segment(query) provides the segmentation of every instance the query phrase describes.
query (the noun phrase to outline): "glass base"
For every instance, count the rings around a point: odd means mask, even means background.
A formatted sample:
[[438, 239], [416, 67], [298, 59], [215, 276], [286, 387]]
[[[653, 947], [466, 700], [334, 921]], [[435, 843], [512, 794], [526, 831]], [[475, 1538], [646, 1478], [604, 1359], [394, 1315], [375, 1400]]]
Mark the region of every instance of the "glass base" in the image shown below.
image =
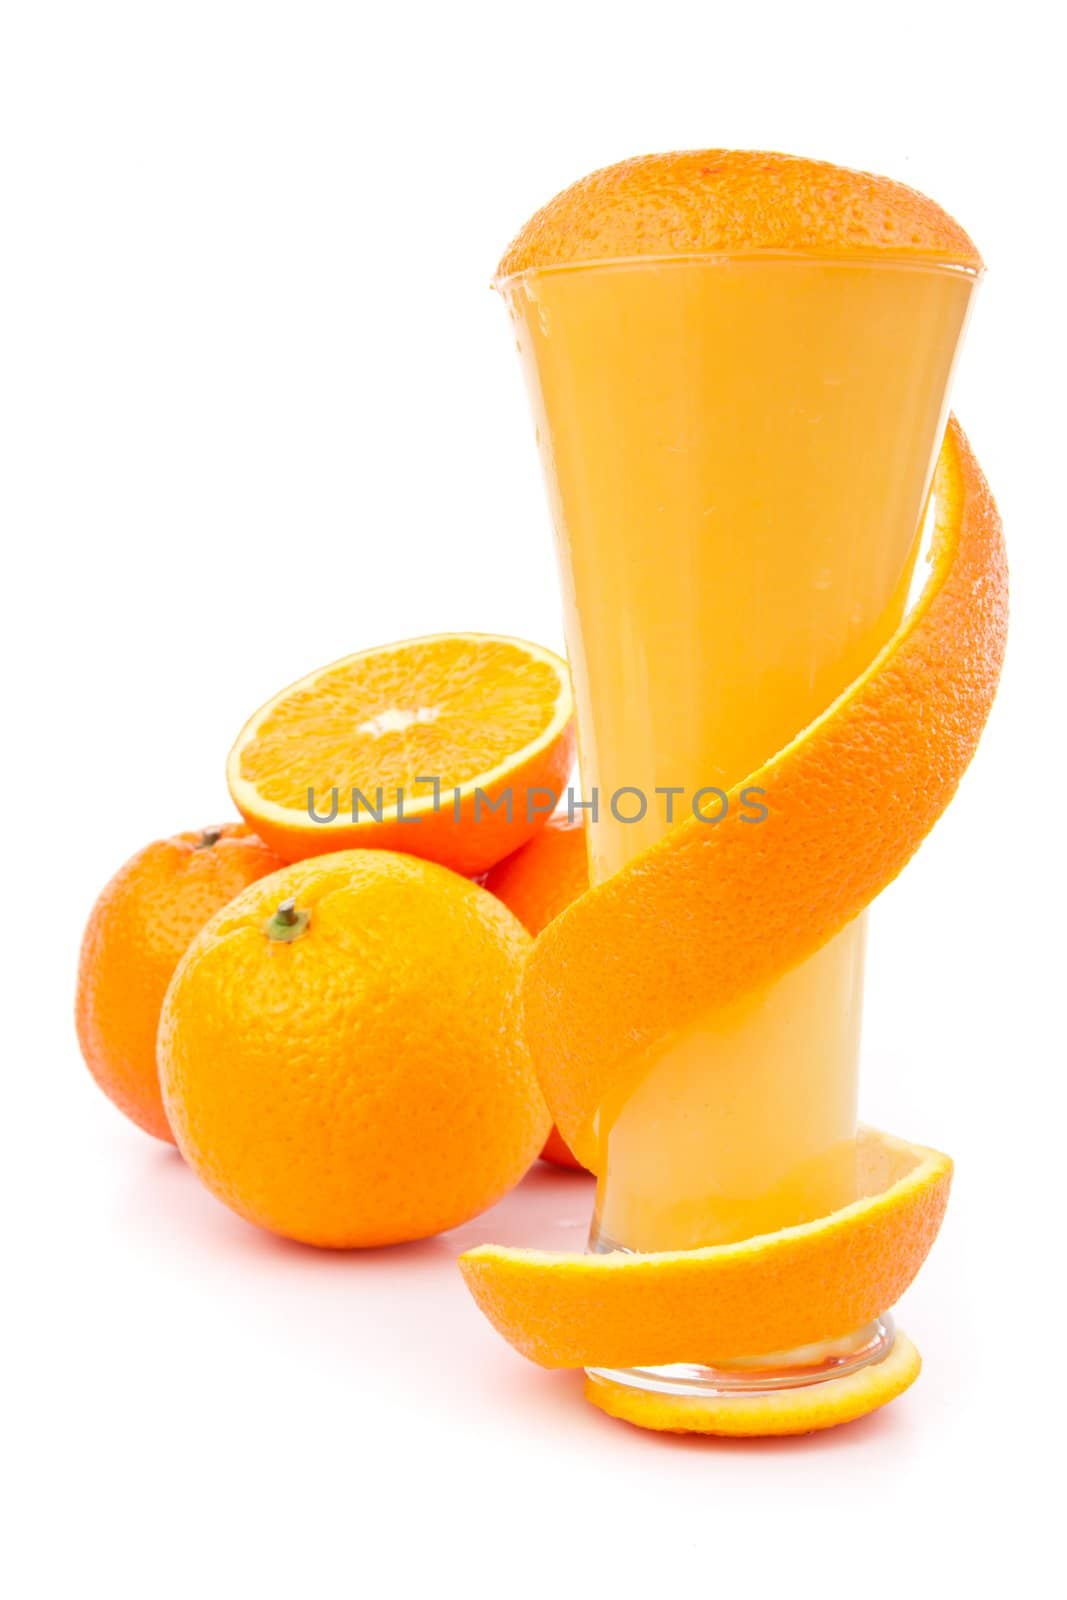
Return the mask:
[[845, 1376], [886, 1358], [893, 1346], [895, 1331], [892, 1317], [887, 1313], [848, 1336], [780, 1352], [735, 1359], [725, 1366], [686, 1362], [660, 1366], [622, 1369], [588, 1368], [588, 1377], [647, 1392], [670, 1396], [719, 1398], [742, 1395], [753, 1396], [812, 1386]]
[[[848, 1375], [885, 1359], [893, 1348], [896, 1327], [888, 1311], [865, 1326], [845, 1336], [783, 1351], [733, 1358], [725, 1365], [683, 1362], [660, 1366], [625, 1368], [586, 1368], [590, 1379], [608, 1381], [624, 1387], [667, 1396], [719, 1398], [742, 1395], [753, 1396], [812, 1386]], [[588, 1245], [595, 1254], [625, 1249], [601, 1233], [595, 1216]]]

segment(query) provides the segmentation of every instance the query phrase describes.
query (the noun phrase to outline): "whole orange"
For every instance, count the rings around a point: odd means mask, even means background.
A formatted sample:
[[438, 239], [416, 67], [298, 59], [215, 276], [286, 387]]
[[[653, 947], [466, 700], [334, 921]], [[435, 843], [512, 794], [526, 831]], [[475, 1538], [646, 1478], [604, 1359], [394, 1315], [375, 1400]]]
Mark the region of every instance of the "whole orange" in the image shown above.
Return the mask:
[[110, 880], [93, 907], [82, 941], [77, 981], [76, 1026], [82, 1054], [98, 1084], [118, 1108], [143, 1130], [173, 1143], [160, 1092], [156, 1060], [156, 1038], [163, 999], [176, 966], [191, 941], [209, 918], [251, 883], [278, 869], [283, 863], [244, 823], [230, 823], [155, 841], [132, 857]]
[[[554, 817], [528, 843], [496, 865], [485, 878], [485, 887], [512, 910], [531, 934], [536, 935], [589, 887], [586, 831], [583, 822]], [[554, 1125], [541, 1152], [542, 1159], [565, 1168], [585, 1170]]]
[[516, 918], [484, 889], [444, 867], [398, 853], [361, 849], [312, 858], [248, 889], [204, 928], [182, 960], [165, 1001], [159, 1039], [160, 1072], [166, 1111], [184, 1156], [210, 1189], [238, 1214], [278, 1234], [323, 1247], [374, 1246], [421, 1238], [450, 1228], [487, 1208], [523, 1176], [543, 1143], [550, 1121], [519, 1027], [517, 993], [530, 939]]

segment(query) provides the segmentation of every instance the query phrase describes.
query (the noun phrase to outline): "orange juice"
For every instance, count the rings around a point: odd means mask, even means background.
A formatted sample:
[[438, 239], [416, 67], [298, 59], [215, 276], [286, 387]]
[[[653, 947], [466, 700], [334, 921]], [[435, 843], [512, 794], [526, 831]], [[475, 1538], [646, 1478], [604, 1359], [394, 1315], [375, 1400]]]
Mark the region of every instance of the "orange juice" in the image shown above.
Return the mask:
[[[976, 276], [947, 263], [782, 252], [604, 261], [528, 269], [502, 282], [526, 366], [558, 541], [567, 637], [577, 697], [581, 767], [590, 814], [590, 873], [600, 882], [687, 814], [700, 793], [710, 827], [721, 805], [712, 791], [728, 791], [827, 707], [886, 643], [905, 610], [954, 359]], [[854, 1147], [865, 919], [860, 918], [803, 965], [657, 1049], [635, 1089], [598, 1111], [599, 1183], [595, 1241], [641, 1250], [687, 1248], [743, 1238], [809, 1219], [848, 1202], [855, 1194]], [[759, 848], [759, 796], [742, 822]]]

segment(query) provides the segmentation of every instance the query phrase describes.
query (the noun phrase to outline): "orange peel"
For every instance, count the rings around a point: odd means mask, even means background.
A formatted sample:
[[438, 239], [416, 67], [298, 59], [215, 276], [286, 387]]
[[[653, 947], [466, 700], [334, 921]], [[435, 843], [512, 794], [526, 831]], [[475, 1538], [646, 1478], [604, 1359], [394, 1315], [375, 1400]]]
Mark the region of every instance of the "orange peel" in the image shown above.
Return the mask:
[[893, 179], [816, 160], [776, 152], [710, 149], [655, 154], [631, 159], [594, 172], [557, 195], [527, 222], [498, 265], [498, 280], [524, 272], [627, 258], [805, 252], [820, 255], [943, 262], [973, 271], [982, 270], [981, 256], [966, 231], [931, 198]]
[[852, 1421], [890, 1402], [910, 1387], [921, 1371], [920, 1355], [908, 1337], [898, 1331], [886, 1357], [847, 1375], [803, 1388], [790, 1388], [757, 1394], [724, 1394], [716, 1397], [667, 1395], [637, 1389], [599, 1375], [586, 1378], [585, 1395], [590, 1402], [610, 1416], [653, 1431], [706, 1434], [734, 1438], [780, 1436], [811, 1433]]
[[756, 1352], [784, 1350], [846, 1335], [892, 1306], [916, 1276], [937, 1234], [948, 1198], [953, 1165], [947, 1155], [866, 1129], [856, 1141], [861, 1199], [821, 1219], [735, 1243], [679, 1252], [586, 1254], [546, 1252], [482, 1245], [459, 1257], [460, 1270], [478, 1306], [502, 1336], [525, 1357], [548, 1368], [653, 1366], [689, 1361], [721, 1363]]
[[[556, 815], [526, 845], [493, 867], [484, 879], [484, 886], [510, 908], [532, 935], [537, 936], [552, 919], [589, 887], [589, 875], [586, 830], [582, 823]], [[540, 1155], [541, 1159], [570, 1170], [584, 1170], [554, 1126]]]
[[[733, 791], [726, 821], [715, 826], [690, 817], [599, 886], [579, 898], [543, 931], [531, 952], [522, 989], [527, 1040], [556, 1124], [581, 1163], [598, 1170], [597, 1109], [636, 1078], [648, 1053], [672, 1034], [799, 964], [841, 930], [900, 872], [950, 801], [978, 743], [999, 679], [1007, 628], [1007, 572], [1000, 519], [984, 476], [956, 419], [951, 418], [935, 473], [936, 514], [927, 584], [898, 630], [861, 676], [816, 720]], [[747, 786], [761, 786], [769, 815], [756, 830], [739, 822], [738, 794]], [[649, 951], [649, 929], [655, 929], [654, 958]]]

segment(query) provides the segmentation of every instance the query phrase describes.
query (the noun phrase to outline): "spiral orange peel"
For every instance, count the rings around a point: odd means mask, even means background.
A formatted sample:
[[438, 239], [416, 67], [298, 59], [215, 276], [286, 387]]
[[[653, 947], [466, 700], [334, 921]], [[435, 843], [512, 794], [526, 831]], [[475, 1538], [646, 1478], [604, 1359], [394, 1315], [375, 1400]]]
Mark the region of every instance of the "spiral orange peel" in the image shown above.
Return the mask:
[[915, 1277], [936, 1237], [948, 1198], [953, 1164], [946, 1155], [865, 1129], [857, 1140], [860, 1200], [818, 1220], [735, 1243], [677, 1252], [584, 1254], [539, 1252], [487, 1244], [460, 1256], [462, 1275], [481, 1310], [509, 1343], [532, 1361], [549, 1368], [650, 1366], [697, 1360], [722, 1364], [753, 1352], [783, 1350], [847, 1335], [893, 1305]]
[[[935, 475], [936, 514], [927, 583], [898, 630], [866, 670], [824, 713], [732, 792], [727, 820], [713, 827], [692, 816], [564, 911], [538, 938], [528, 963], [523, 990], [526, 1035], [548, 1103], [564, 1139], [585, 1166], [598, 1170], [597, 1109], [636, 1079], [648, 1054], [671, 1035], [802, 962], [842, 929], [900, 872], [950, 801], [978, 743], [999, 679], [1007, 628], [1007, 573], [1000, 519], [984, 476], [957, 421], [950, 419]], [[768, 815], [758, 828], [743, 826], [736, 796], [749, 785], [763, 788]]]

